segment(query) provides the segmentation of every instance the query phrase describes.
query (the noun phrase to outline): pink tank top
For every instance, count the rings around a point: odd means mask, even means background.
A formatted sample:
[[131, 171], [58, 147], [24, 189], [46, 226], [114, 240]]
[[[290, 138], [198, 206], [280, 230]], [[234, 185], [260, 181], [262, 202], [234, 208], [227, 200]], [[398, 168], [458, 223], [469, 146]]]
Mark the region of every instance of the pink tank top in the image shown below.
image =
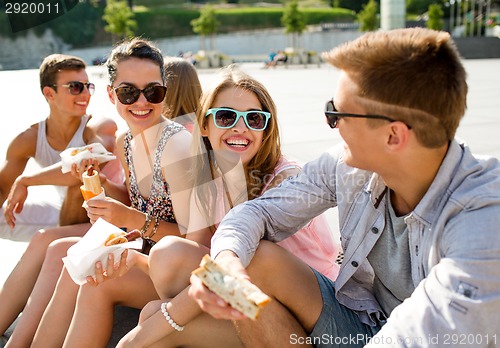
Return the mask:
[[[335, 261], [339, 252], [339, 245], [334, 240], [332, 231], [325, 216], [322, 214], [312, 219], [308, 224], [291, 236], [277, 243], [279, 245], [298, 257], [314, 269], [331, 279], [335, 280], [338, 274], [340, 266]], [[282, 157], [274, 171], [273, 175], [268, 179], [263, 189], [263, 194], [268, 188], [268, 186], [277, 175], [286, 169], [297, 168], [302, 168], [296, 163], [288, 160]]]
[[[333, 234], [326, 218], [323, 214], [311, 220], [305, 227], [304, 227], [286, 239], [277, 243], [279, 245], [298, 257], [303, 261], [316, 270], [334, 281], [338, 274], [340, 266], [335, 262], [340, 249], [339, 244], [334, 241]], [[215, 225], [217, 226], [230, 209], [230, 207], [225, 196], [225, 191], [221, 179], [217, 177], [214, 181], [217, 193], [216, 204], [216, 212]], [[279, 162], [274, 171], [266, 180], [262, 193], [266, 191], [269, 185], [278, 174], [287, 169], [296, 168], [301, 169], [300, 165], [282, 157]]]

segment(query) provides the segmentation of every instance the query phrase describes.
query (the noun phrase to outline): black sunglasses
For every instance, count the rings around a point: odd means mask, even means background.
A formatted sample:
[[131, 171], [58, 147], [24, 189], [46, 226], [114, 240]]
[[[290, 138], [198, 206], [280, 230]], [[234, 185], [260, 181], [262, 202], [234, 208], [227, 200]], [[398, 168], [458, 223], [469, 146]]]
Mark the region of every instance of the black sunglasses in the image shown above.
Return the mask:
[[262, 111], [258, 110], [244, 111], [239, 111], [229, 108], [212, 108], [207, 110], [205, 117], [208, 117], [209, 115], [213, 115], [214, 124], [217, 128], [224, 129], [228, 129], [234, 127], [237, 123], [241, 116], [243, 118], [245, 123], [248, 128], [254, 131], [262, 131], [266, 128], [271, 115], [269, 112]]
[[95, 85], [92, 83], [86, 82], [86, 83], [78, 81], [71, 81], [66, 84], [57, 85], [57, 84], [52, 85], [52, 87], [59, 87], [57, 86], [69, 88], [68, 89], [71, 95], [78, 95], [82, 93], [85, 87], [87, 88], [91, 96], [93, 94], [95, 90]]
[[[394, 122], [399, 121], [389, 117], [380, 115], [376, 115], [364, 114], [366, 115], [358, 114], [346, 113], [338, 112], [335, 107], [333, 99], [326, 102], [325, 109], [325, 114], [327, 121], [328, 125], [332, 128], [337, 128], [338, 120], [343, 117], [364, 118], [386, 120], [384, 121]], [[403, 122], [409, 129], [413, 128], [411, 126]]]
[[139, 99], [141, 92], [143, 93], [146, 99], [150, 103], [157, 104], [162, 102], [165, 97], [166, 93], [167, 87], [159, 85], [152, 85], [142, 89], [142, 90], [133, 86], [125, 86], [113, 88], [116, 93], [117, 97], [121, 103], [126, 105], [130, 105], [134, 103]]

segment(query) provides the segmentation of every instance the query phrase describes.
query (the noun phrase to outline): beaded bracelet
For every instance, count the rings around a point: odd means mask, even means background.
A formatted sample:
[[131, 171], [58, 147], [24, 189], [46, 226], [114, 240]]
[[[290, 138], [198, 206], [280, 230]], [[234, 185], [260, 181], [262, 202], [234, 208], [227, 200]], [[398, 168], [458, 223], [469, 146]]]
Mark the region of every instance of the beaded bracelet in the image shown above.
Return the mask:
[[159, 226], [160, 220], [159, 221], [158, 217], [154, 217], [155, 221], [152, 232], [151, 233], [148, 237], [145, 238], [150, 239], [156, 234], [156, 233]]
[[151, 222], [151, 218], [149, 214], [150, 213], [146, 213], [145, 223], [144, 224], [140, 230], [140, 232], [141, 238], [146, 239], [145, 234], [147, 231]]
[[166, 309], [167, 303], [165, 302], [161, 304], [161, 310], [165, 318], [170, 325], [177, 331], [179, 331], [179, 332], [184, 330], [184, 326], [181, 326], [176, 323], [170, 316]]

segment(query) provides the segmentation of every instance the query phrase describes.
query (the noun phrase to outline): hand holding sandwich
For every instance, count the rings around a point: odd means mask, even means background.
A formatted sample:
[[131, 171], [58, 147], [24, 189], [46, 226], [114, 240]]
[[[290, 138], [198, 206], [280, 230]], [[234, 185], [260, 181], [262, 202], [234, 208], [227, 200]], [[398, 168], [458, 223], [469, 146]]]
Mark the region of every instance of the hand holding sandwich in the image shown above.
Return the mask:
[[[191, 285], [189, 292], [190, 297], [197, 302], [200, 308], [216, 319], [237, 320], [248, 319], [247, 316], [230, 306], [226, 301], [206, 287], [200, 278], [193, 274], [190, 279]], [[216, 258], [216, 262], [234, 274], [250, 280], [246, 271], [237, 255], [230, 251], [222, 251]]]

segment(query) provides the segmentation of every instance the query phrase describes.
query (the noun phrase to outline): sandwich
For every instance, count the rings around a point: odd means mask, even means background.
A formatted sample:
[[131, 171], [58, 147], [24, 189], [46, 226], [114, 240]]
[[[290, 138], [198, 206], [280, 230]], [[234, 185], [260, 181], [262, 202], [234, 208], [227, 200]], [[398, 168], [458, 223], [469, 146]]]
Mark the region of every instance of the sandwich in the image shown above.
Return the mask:
[[209, 255], [204, 255], [199, 267], [191, 273], [200, 278], [207, 288], [222, 298], [234, 308], [239, 311], [252, 320], [256, 320], [260, 314], [263, 307], [267, 305], [272, 299], [264, 293], [255, 285], [248, 280], [232, 274], [226, 269], [222, 267], [211, 259]]

